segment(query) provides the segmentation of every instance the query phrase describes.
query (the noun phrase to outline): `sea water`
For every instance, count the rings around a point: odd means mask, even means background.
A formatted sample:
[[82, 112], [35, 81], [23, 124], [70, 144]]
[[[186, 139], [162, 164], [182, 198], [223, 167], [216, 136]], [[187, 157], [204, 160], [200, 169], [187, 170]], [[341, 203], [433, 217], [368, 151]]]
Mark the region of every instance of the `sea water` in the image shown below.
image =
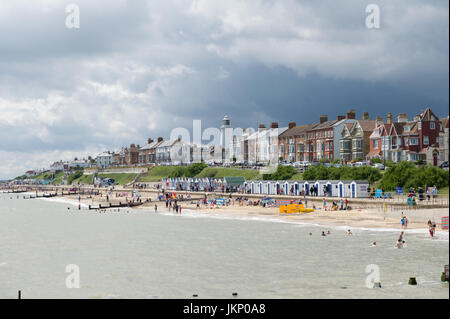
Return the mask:
[[[440, 281], [444, 265], [449, 263], [449, 250], [448, 233], [439, 232], [437, 239], [431, 240], [426, 230], [407, 231], [405, 238], [408, 247], [400, 249], [394, 247], [400, 231], [385, 229], [352, 229], [353, 235], [346, 236], [346, 227], [328, 227], [298, 222], [287, 222], [272, 218], [233, 217], [215, 213], [184, 210], [180, 216], [166, 211], [160, 207], [159, 211], [122, 209], [103, 213], [87, 210], [84, 206], [79, 211], [77, 202], [66, 202], [60, 199], [23, 199], [22, 195], [0, 194], [0, 298], [17, 298], [19, 289], [23, 298], [191, 298], [195, 293], [200, 298], [232, 298], [232, 293], [237, 292], [239, 298], [449, 298], [448, 284]], [[381, 288], [371, 288], [372, 277], [381, 282]], [[408, 285], [408, 277], [416, 277], [418, 286]], [[67, 288], [74, 286], [73, 276], [79, 277], [79, 288]], [[321, 236], [322, 231], [331, 230], [331, 235]], [[375, 240], [378, 245], [370, 247]]]

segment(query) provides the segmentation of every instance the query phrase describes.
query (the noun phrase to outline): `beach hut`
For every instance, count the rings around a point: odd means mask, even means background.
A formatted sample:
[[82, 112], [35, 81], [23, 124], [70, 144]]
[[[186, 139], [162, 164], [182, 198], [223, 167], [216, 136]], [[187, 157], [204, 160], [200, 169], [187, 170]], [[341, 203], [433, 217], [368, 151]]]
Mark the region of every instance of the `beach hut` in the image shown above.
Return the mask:
[[352, 181], [350, 184], [350, 197], [353, 198], [368, 198], [369, 196], [368, 190], [369, 186], [369, 182], [367, 181]]
[[314, 183], [314, 184], [317, 189], [318, 193], [318, 196], [325, 196], [324, 188], [329, 186], [327, 185], [328, 181], [324, 180], [319, 180]]
[[257, 185], [258, 194], [263, 194], [263, 184], [262, 182], [258, 182]]
[[339, 185], [340, 181], [338, 180], [331, 180], [327, 182], [327, 184], [329, 191], [330, 196], [335, 197], [341, 197], [339, 193]]
[[264, 181], [260, 182], [261, 184], [261, 194], [269, 194], [270, 186], [268, 181]]
[[309, 196], [310, 196], [310, 182], [308, 181], [304, 181], [303, 186], [302, 184], [303, 188], [302, 190], [304, 190], [306, 195]]
[[295, 196], [299, 196], [300, 194], [300, 183], [297, 181], [295, 181], [294, 184], [294, 194]]

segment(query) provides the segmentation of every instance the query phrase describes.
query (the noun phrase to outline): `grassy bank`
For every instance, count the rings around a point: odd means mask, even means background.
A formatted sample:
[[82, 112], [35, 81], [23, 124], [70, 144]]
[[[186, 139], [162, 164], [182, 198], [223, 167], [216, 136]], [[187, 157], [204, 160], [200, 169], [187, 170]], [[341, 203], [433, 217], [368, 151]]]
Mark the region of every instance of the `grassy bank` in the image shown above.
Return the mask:
[[247, 180], [253, 180], [258, 179], [259, 175], [259, 171], [251, 169], [228, 168], [220, 168], [208, 167], [204, 169], [195, 177], [202, 178], [209, 177], [216, 178], [220, 178], [234, 176], [243, 176]]
[[152, 168], [151, 168], [147, 174], [140, 176], [142, 177], [138, 180], [141, 182], [157, 182], [161, 180], [162, 178], [166, 178], [180, 166], [156, 166]]
[[108, 173], [104, 174], [99, 174], [97, 175], [101, 178], [111, 178], [115, 180], [115, 182], [119, 184], [120, 185], [125, 185], [131, 182], [136, 178], [137, 174], [135, 173]]

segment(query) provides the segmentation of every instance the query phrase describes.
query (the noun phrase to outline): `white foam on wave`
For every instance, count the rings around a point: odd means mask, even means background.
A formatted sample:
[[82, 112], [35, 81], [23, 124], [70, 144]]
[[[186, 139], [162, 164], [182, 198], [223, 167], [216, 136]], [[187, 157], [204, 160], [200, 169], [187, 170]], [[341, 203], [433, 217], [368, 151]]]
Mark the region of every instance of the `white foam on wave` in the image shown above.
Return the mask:
[[[290, 220], [286, 220], [270, 217], [257, 216], [235, 215], [223, 213], [206, 212], [205, 210], [199, 211], [188, 209], [183, 209], [181, 214], [177, 214], [173, 212], [166, 211], [158, 212], [160, 215], [179, 217], [200, 218], [209, 218], [229, 220], [257, 221], [290, 224], [300, 227], [306, 227], [310, 226], [330, 229], [343, 230], [361, 231], [380, 232], [393, 232], [397, 233], [403, 231], [407, 234], [428, 234], [428, 229], [425, 228], [421, 229], [405, 229], [385, 228], [357, 227], [345, 225], [325, 225], [318, 223]], [[442, 231], [436, 231], [434, 241], [449, 241], [449, 233]], [[433, 240], [428, 237], [423, 239]]]
[[88, 208], [88, 205], [83, 203], [80, 203], [78, 201], [70, 199], [64, 198], [50, 197], [52, 198], [38, 198], [38, 199], [51, 202], [55, 202], [67, 204], [78, 207], [79, 203], [80, 204], [80, 206], [84, 208]]

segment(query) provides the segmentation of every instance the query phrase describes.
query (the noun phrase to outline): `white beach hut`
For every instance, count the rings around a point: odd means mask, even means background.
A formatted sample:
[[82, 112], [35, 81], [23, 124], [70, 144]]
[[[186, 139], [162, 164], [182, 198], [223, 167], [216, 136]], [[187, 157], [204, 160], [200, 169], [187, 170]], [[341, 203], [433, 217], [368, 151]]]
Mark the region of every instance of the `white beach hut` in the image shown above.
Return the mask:
[[325, 196], [324, 190], [324, 186], [327, 186], [328, 181], [324, 180], [317, 180], [314, 184], [317, 189], [318, 193], [318, 196]]
[[310, 192], [310, 186], [314, 184], [312, 183], [314, 182], [304, 181], [302, 185], [303, 186], [302, 189], [303, 190], [305, 191], [306, 196], [310, 196], [311, 195]]
[[367, 181], [352, 181], [350, 184], [350, 197], [355, 198], [365, 198], [369, 197], [368, 189], [369, 187], [369, 182]]
[[346, 180], [342, 180], [344, 181], [339, 181], [338, 184], [337, 196], [346, 198], [351, 197], [351, 182], [353, 181]]
[[340, 197], [339, 190], [339, 185], [340, 181], [338, 180], [331, 180], [327, 182], [328, 188], [330, 192], [330, 196], [335, 197]]

